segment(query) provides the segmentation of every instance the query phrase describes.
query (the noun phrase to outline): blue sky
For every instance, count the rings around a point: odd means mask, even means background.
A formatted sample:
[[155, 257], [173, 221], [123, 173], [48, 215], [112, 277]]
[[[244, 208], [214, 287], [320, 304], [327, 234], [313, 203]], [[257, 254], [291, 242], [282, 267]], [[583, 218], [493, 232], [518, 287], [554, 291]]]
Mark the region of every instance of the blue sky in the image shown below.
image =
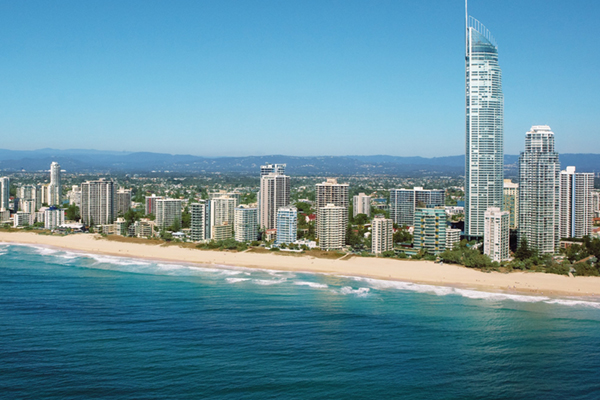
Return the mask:
[[[324, 155], [383, 154], [427, 157], [464, 154], [464, 2], [460, 0], [321, 1], [180, 1], [4, 1], [0, 2], [0, 148], [16, 149], [57, 148], [91, 148], [103, 150], [147, 151], [210, 156], [283, 154], [292, 155]], [[557, 151], [565, 153], [600, 153], [600, 3], [596, 0], [563, 1], [543, 0], [500, 1], [470, 0], [469, 13], [486, 25], [498, 41], [505, 99], [505, 153], [514, 155], [523, 150], [525, 132], [534, 124], [549, 124], [556, 134]]]

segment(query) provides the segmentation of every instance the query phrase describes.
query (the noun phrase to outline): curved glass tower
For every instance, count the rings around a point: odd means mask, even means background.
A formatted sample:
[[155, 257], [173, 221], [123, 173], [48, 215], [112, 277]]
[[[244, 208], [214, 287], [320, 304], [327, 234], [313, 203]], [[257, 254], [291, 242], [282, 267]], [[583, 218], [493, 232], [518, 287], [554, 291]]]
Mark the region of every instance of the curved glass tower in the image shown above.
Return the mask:
[[483, 236], [485, 211], [490, 207], [502, 208], [503, 204], [503, 97], [501, 81], [501, 70], [498, 64], [498, 50], [497, 45], [489, 30], [474, 18], [468, 17], [466, 21], [466, 115], [465, 190], [465, 235], [469, 238], [479, 238]]

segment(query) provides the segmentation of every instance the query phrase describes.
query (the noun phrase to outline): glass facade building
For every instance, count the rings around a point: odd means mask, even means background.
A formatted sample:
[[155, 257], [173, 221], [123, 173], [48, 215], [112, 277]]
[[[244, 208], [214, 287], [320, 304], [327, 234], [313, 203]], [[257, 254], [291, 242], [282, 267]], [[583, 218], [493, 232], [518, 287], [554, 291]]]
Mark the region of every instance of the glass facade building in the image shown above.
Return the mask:
[[503, 98], [501, 76], [501, 70], [498, 63], [498, 47], [489, 30], [474, 18], [468, 17], [466, 23], [466, 53], [465, 58], [466, 74], [465, 79], [466, 101], [465, 201], [465, 235], [469, 238], [482, 238], [484, 231], [484, 212], [490, 207], [502, 207], [503, 203]]

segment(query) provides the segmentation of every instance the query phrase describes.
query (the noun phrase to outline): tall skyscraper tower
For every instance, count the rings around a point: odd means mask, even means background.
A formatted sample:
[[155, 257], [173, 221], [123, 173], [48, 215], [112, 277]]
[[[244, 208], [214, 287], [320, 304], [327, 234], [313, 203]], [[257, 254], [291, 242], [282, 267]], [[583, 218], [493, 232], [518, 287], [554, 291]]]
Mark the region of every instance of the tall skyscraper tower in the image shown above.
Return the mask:
[[0, 180], [0, 211], [4, 211], [9, 210], [10, 187], [10, 181], [9, 177], [1, 177]]
[[559, 184], [560, 166], [558, 154], [554, 148], [554, 135], [549, 126], [533, 126], [530, 131], [526, 133], [525, 151], [521, 153], [519, 160], [519, 186], [518, 239], [520, 244], [522, 239], [526, 239], [530, 248], [535, 248], [542, 254], [547, 253], [551, 254], [555, 252], [559, 237]]
[[62, 197], [61, 174], [60, 165], [56, 162], [52, 162], [50, 169], [50, 183], [48, 187], [49, 205], [60, 205], [62, 201]]
[[468, 15], [465, 1], [466, 33], [465, 39], [466, 49], [465, 59], [466, 121], [465, 184], [465, 235], [469, 238], [482, 237], [484, 232], [484, 212], [490, 207], [502, 207], [503, 199], [503, 98], [501, 78], [501, 70], [498, 63], [498, 47], [489, 30], [477, 20]]

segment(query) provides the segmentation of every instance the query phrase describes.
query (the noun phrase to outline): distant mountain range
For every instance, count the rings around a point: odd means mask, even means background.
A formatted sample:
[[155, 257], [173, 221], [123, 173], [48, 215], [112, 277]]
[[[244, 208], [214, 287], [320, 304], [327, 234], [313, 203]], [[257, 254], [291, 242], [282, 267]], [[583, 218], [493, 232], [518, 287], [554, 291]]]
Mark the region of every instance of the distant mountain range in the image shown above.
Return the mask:
[[[305, 157], [278, 155], [238, 157], [217, 157], [213, 158], [187, 155], [178, 155], [144, 152], [118, 152], [76, 149], [67, 150], [45, 149], [26, 151], [20, 151], [0, 149], [0, 170], [9, 172], [20, 171], [27, 171], [31, 172], [49, 170], [50, 162], [57, 161], [67, 172], [88, 173], [104, 172], [121, 173], [175, 172], [184, 173], [227, 173], [256, 174], [261, 164], [268, 163], [287, 163], [287, 173], [294, 175], [377, 175], [386, 174], [404, 176], [437, 175], [456, 176], [464, 174], [464, 155], [428, 158], [420, 157], [401, 157], [384, 155], [362, 156], [327, 156]], [[580, 172], [600, 172], [600, 154], [559, 154], [562, 167], [574, 165]], [[505, 155], [505, 171], [507, 176], [516, 176], [518, 169], [518, 155]]]

